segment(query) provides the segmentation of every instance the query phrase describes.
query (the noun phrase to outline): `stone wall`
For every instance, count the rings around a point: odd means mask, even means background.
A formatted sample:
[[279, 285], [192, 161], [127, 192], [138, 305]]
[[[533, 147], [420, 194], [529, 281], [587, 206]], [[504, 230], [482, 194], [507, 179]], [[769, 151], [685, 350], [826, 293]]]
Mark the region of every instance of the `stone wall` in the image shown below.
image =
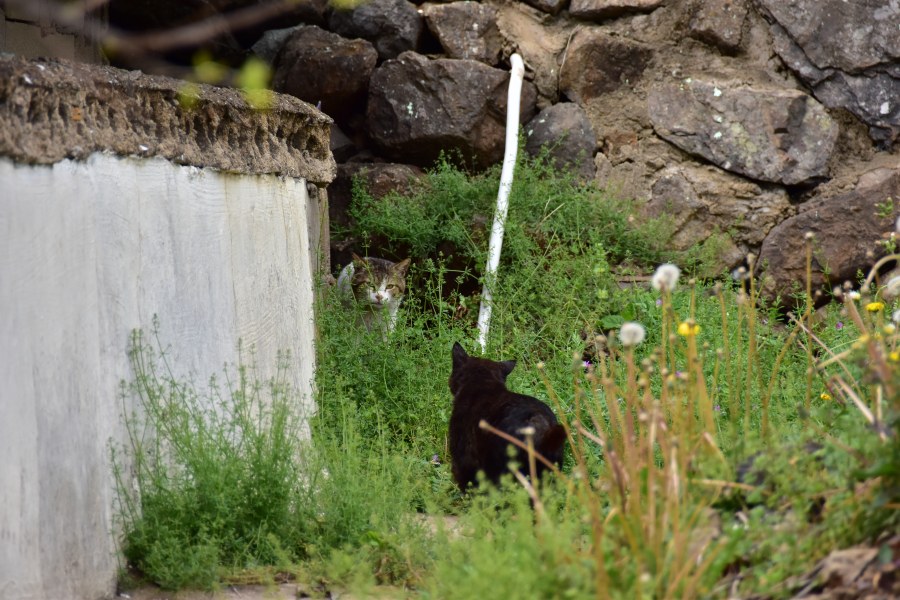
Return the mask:
[[[771, 297], [787, 294], [804, 274], [788, 266], [802, 248], [805, 231], [817, 233], [817, 282], [827, 289], [874, 263], [897, 214], [896, 203], [900, 120], [900, 6], [896, 2], [825, 0], [500, 0], [443, 2], [371, 0], [353, 10], [325, 9], [290, 28], [268, 32], [251, 48], [274, 66], [274, 88], [320, 104], [336, 121], [331, 145], [340, 163], [337, 191], [350, 189], [344, 181], [367, 169], [369, 179], [429, 166], [440, 150], [456, 150], [477, 168], [502, 160], [502, 129], [509, 54], [516, 51], [523, 57], [527, 72], [520, 117], [531, 153], [545, 144], [554, 145], [553, 158], [614, 194], [638, 200], [642, 217], [675, 216], [672, 246], [677, 251], [713, 243], [717, 258], [708, 275], [724, 274], [756, 253], [771, 277], [764, 290]], [[815, 215], [839, 212], [848, 201], [859, 206], [850, 224], [821, 220]], [[332, 255], [344, 261], [358, 240], [334, 240]], [[345, 221], [346, 193], [332, 202], [332, 222]], [[861, 243], [854, 231], [878, 232]]]
[[329, 119], [296, 99], [276, 97], [270, 109], [262, 114], [246, 105], [239, 93], [202, 87], [190, 108], [179, 105], [179, 81], [63, 62], [0, 58], [0, 314], [0, 503], [0, 597], [5, 599], [100, 598], [113, 596], [117, 566], [110, 445], [125, 441], [122, 406], [118, 384], [132, 377], [126, 352], [132, 329], [152, 327], [154, 314], [160, 318], [160, 336], [178, 376], [203, 384], [225, 364], [238, 362], [237, 343], [242, 341], [245, 359], [252, 347], [260, 378], [273, 376], [279, 350], [292, 353], [288, 376], [302, 399], [298, 411], [313, 414], [314, 330], [313, 293], [321, 254], [328, 242], [322, 219], [328, 210], [322, 187], [333, 177], [334, 165], [327, 147]]

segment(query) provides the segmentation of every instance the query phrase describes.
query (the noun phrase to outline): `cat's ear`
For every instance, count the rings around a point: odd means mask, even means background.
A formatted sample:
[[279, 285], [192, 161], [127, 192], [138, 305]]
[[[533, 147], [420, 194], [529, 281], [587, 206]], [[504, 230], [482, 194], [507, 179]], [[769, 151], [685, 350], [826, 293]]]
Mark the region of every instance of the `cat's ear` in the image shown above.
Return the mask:
[[516, 365], [516, 360], [508, 360], [506, 361], [502, 361], [499, 363], [501, 367], [501, 372], [505, 381], [508, 376], [513, 370]]
[[393, 268], [395, 274], [401, 277], [405, 277], [410, 263], [411, 258], [408, 258], [396, 264]]
[[351, 253], [352, 261], [356, 266], [360, 266], [365, 264], [365, 260], [359, 256], [355, 253]]
[[459, 342], [455, 342], [452, 351], [452, 363], [454, 367], [460, 366], [467, 360], [469, 356]]

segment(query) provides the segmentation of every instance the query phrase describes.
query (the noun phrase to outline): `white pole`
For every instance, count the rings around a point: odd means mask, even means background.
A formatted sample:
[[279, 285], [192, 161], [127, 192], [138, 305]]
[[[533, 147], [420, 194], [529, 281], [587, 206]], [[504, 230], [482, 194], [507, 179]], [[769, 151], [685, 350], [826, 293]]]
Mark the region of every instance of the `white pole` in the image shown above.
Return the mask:
[[497, 201], [497, 206], [492, 225], [486, 269], [478, 322], [479, 342], [483, 353], [485, 352], [492, 308], [492, 289], [495, 282], [503, 242], [504, 230], [508, 209], [508, 200], [512, 184], [517, 152], [521, 89], [524, 75], [524, 64], [518, 53], [510, 56], [511, 74], [508, 92], [505, 150]]

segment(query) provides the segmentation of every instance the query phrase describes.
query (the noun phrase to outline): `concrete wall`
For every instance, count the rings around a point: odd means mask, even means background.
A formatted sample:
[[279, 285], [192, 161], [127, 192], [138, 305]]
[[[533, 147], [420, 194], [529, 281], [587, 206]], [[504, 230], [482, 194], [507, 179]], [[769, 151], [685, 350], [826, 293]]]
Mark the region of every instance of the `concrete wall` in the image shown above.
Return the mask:
[[0, 600], [101, 598], [113, 596], [117, 566], [113, 509], [114, 494], [109, 445], [126, 437], [118, 384], [132, 377], [126, 352], [132, 328], [151, 328], [154, 314], [160, 318], [160, 336], [177, 375], [203, 384], [225, 364], [237, 362], [237, 341], [254, 350], [260, 378], [272, 376], [278, 351], [289, 350], [294, 357], [288, 373], [302, 396], [298, 409], [311, 413], [314, 361], [313, 278], [318, 275], [319, 247], [328, 248], [326, 186], [337, 170], [329, 149], [330, 118], [295, 98], [274, 93], [264, 111], [250, 106], [239, 91], [203, 85], [192, 88], [190, 103], [182, 102], [184, 81], [55, 59], [0, 56]]
[[273, 374], [278, 349], [292, 351], [291, 379], [305, 396], [304, 410], [312, 412], [311, 387], [314, 364], [313, 292], [307, 225], [307, 194], [304, 180], [271, 176], [248, 176], [174, 165], [162, 159], [140, 159], [95, 155], [86, 162], [63, 161], [52, 166], [26, 166], [0, 158], [0, 315], [0, 397], [0, 598], [97, 598], [112, 592], [116, 566], [112, 521], [113, 490], [108, 443], [124, 436], [117, 394], [120, 380], [131, 378], [126, 352], [130, 330], [150, 327], [154, 313], [160, 317], [162, 338], [179, 373], [202, 382], [229, 362], [236, 362], [236, 340], [255, 348], [261, 377]]
[[118, 383], [132, 377], [126, 353], [130, 330], [150, 327], [154, 313], [160, 317], [162, 342], [171, 345], [170, 356], [177, 372], [202, 382], [236, 359], [236, 341], [255, 347], [261, 377], [274, 373], [277, 350], [288, 349], [293, 355], [290, 376], [305, 397], [304, 409], [310, 412], [314, 356], [313, 298], [306, 181], [269, 175], [241, 175], [171, 164], [168, 160], [127, 158], [96, 154], [86, 161], [63, 161], [50, 166], [28, 166], [0, 158], [0, 584], [0, 599], [101, 598], [113, 592], [116, 567], [112, 512], [114, 493], [108, 441], [124, 439]]

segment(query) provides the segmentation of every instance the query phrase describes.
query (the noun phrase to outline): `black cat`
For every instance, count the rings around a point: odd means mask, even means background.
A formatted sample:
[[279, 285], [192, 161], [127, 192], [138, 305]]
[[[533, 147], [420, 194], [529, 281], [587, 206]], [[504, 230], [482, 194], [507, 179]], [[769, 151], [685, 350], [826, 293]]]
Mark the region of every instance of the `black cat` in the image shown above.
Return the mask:
[[[508, 463], [515, 461], [527, 472], [527, 452], [519, 448], [512, 459], [506, 450], [510, 444], [498, 436], [478, 427], [482, 419], [495, 428], [523, 441], [525, 437], [520, 431], [527, 427], [533, 428], [535, 450], [551, 462], [561, 467], [566, 433], [549, 407], [538, 399], [507, 390], [505, 380], [515, 366], [515, 361], [500, 362], [469, 356], [459, 343], [455, 343], [452, 350], [452, 369], [449, 384], [454, 401], [449, 427], [449, 444], [453, 476], [462, 492], [471, 484], [477, 484], [477, 471], [483, 471], [487, 480], [497, 484], [501, 476], [508, 471]], [[548, 468], [537, 461], [538, 475]]]

